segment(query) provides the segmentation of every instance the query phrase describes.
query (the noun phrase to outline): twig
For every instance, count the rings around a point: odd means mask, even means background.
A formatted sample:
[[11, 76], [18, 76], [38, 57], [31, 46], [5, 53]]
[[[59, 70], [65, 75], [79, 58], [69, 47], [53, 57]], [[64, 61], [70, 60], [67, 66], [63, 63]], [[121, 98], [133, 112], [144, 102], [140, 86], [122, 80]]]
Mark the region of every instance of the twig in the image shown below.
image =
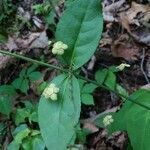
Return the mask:
[[40, 61], [29, 58], [21, 55], [9, 52], [1, 50], [0, 49], [0, 53], [2, 53], [2, 54], [11, 56], [21, 59], [34, 63], [39, 64], [37, 65], [41, 65], [47, 67], [48, 67], [59, 70], [60, 71], [64, 72], [68, 72], [68, 71], [57, 66], [53, 65]]
[[141, 65], [141, 70], [148, 84], [150, 83], [150, 82], [143, 68], [145, 57], [145, 49], [143, 49], [142, 60], [141, 59], [141, 63], [140, 67]]
[[116, 91], [113, 90], [103, 85], [99, 85], [97, 82], [86, 78], [76, 74], [74, 74], [75, 76], [86, 81], [94, 84], [104, 89], [112, 92], [121, 97], [122, 97], [127, 100], [133, 103], [145, 108], [149, 110], [150, 110], [150, 107], [143, 104], [139, 102], [135, 101], [127, 96], [121, 94]]

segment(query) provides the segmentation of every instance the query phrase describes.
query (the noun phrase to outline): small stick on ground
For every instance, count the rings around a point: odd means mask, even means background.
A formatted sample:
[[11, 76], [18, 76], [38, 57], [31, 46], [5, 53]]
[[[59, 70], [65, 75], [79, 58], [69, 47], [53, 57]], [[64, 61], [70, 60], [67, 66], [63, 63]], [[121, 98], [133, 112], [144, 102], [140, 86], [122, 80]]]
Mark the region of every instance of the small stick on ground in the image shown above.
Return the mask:
[[145, 49], [143, 47], [143, 51], [141, 63], [140, 67], [141, 65], [141, 70], [148, 84], [150, 83], [150, 82], [143, 68], [145, 57]]

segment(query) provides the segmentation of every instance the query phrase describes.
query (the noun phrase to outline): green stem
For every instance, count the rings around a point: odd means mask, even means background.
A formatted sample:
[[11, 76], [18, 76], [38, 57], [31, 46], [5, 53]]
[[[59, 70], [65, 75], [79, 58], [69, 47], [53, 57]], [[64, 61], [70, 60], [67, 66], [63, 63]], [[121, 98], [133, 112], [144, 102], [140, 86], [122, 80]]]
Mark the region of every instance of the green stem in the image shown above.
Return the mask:
[[127, 96], [121, 94], [116, 91], [113, 90], [103, 85], [98, 84], [97, 82], [84, 77], [76, 74], [74, 74], [76, 77], [86, 81], [90, 83], [92, 83], [98, 86], [99, 87], [103, 88], [104, 89], [112, 92], [115, 93], [115, 94], [120, 96], [121, 97], [122, 97], [131, 102], [145, 108], [149, 110], [150, 110], [150, 107], [147, 106], [143, 104], [133, 100]]
[[[34, 63], [39, 64], [37, 65], [41, 65], [47, 67], [48, 67], [59, 70], [60, 71], [67, 73], [69, 73], [68, 70], [66, 70], [54, 65], [50, 65], [50, 64], [35, 60], [24, 56], [9, 52], [8, 52], [1, 50], [0, 49], [0, 53], [11, 56], [24, 60]], [[97, 82], [84, 77], [74, 73], [74, 74], [76, 77], [86, 81], [94, 84], [102, 88], [112, 92], [120, 96], [121, 97], [122, 97], [131, 102], [147, 109], [150, 110], [150, 107], [147, 106], [141, 103], [135, 101], [126, 96], [119, 93], [118, 92], [111, 89], [103, 85], [99, 85]]]
[[48, 67], [59, 70], [60, 71], [68, 73], [68, 71], [57, 66], [53, 65], [40, 61], [29, 58], [15, 53], [8, 52], [6, 51], [0, 50], [0, 54], [1, 52], [2, 54], [11, 56], [24, 60], [34, 63], [35, 63], [42, 66]]

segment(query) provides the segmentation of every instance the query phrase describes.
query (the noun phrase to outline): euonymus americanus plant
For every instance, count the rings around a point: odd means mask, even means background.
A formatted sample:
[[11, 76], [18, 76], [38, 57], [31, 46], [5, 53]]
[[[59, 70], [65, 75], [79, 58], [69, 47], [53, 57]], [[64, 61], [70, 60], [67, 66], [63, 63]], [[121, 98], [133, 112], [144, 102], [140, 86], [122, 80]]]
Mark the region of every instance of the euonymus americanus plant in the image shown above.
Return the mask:
[[[61, 73], [50, 82], [48, 86], [44, 91], [42, 95], [39, 103], [38, 112], [39, 124], [42, 136], [47, 148], [50, 150], [66, 150], [71, 145], [73, 145], [76, 137], [75, 131], [77, 126], [79, 122], [80, 113], [81, 109], [81, 102], [85, 104], [93, 104], [93, 100], [91, 98], [87, 101], [81, 100], [85, 97], [89, 98], [90, 93], [94, 89], [99, 86], [112, 92], [116, 93], [122, 97], [124, 103], [120, 111], [116, 113], [112, 114], [112, 119], [109, 115], [106, 119], [109, 131], [112, 132], [119, 130], [127, 131], [129, 135], [131, 145], [133, 149], [138, 150], [142, 150], [149, 149], [150, 129], [148, 126], [149, 124], [150, 117], [149, 113], [150, 109], [150, 92], [146, 90], [140, 90], [134, 93], [128, 97], [128, 94], [120, 85], [116, 84], [116, 78], [115, 74], [117, 70], [110, 68], [101, 70], [96, 73], [95, 78], [96, 81], [92, 81], [83, 77], [78, 75], [79, 69], [81, 67], [89, 60], [96, 50], [102, 33], [103, 24], [102, 11], [101, 5], [99, 0], [75, 0], [71, 2], [68, 1], [66, 10], [64, 12], [57, 26], [56, 37], [56, 41], [62, 41], [58, 45], [54, 45], [58, 48], [61, 44], [65, 50], [61, 49], [53, 49], [52, 51], [56, 54], [62, 54], [58, 58], [62, 66], [65, 66], [65, 69], [28, 58], [7, 52], [0, 51], [1, 53], [10, 55], [48, 67], [52, 67], [61, 71]], [[90, 86], [92, 90], [85, 85], [81, 87], [79, 84], [79, 78], [87, 81], [91, 83]], [[109, 124], [108, 119], [111, 119], [111, 124]], [[64, 42], [67, 45], [63, 45]], [[100, 122], [100, 119], [96, 122]]]
[[64, 43], [68, 45], [68, 47], [63, 54], [60, 59], [61, 63], [68, 67], [70, 73], [62, 74], [55, 78], [51, 83], [54, 83], [58, 88], [59, 86], [59, 91], [57, 95], [57, 101], [47, 100], [44, 95], [41, 97], [39, 105], [39, 123], [42, 135], [48, 149], [57, 150], [66, 150], [68, 146], [73, 144], [75, 139], [75, 129], [79, 121], [81, 106], [80, 89], [78, 79], [73, 75], [72, 71], [76, 70], [86, 63], [91, 57], [94, 53], [98, 45], [101, 36], [103, 24], [102, 12], [101, 5], [99, 0], [91, 0], [93, 1], [85, 0], [76, 0], [70, 4], [64, 12], [58, 24], [56, 34], [56, 40]]

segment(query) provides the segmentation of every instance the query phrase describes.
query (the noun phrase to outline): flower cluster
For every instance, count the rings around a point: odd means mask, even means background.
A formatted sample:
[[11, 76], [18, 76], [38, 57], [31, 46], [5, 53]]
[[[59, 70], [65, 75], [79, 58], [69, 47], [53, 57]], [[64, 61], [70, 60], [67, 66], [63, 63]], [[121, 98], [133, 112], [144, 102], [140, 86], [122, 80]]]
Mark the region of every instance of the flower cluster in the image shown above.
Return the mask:
[[112, 117], [112, 115], [108, 115], [104, 117], [106, 118], [103, 119], [103, 122], [104, 126], [108, 126], [109, 125], [114, 121]]
[[52, 53], [54, 54], [61, 55], [65, 52], [63, 51], [68, 48], [68, 46], [62, 42], [61, 41], [59, 41], [57, 42], [53, 45]]
[[130, 65], [125, 63], [120, 64], [119, 66], [115, 67], [121, 71], [123, 71], [125, 67], [130, 67]]
[[43, 94], [47, 100], [48, 99], [50, 98], [50, 99], [55, 101], [56, 99], [57, 101], [57, 93], [59, 92], [59, 88], [57, 87], [56, 86], [54, 83], [52, 83], [46, 88], [45, 89], [43, 93]]

